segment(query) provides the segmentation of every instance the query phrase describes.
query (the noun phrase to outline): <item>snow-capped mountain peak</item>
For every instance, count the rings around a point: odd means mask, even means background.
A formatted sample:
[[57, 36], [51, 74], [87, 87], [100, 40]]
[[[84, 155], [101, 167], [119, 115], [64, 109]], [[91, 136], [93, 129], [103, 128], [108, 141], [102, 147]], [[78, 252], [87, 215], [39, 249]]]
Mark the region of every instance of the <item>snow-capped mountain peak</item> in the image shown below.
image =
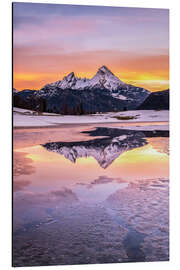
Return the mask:
[[93, 89], [98, 88], [102, 89], [115, 90], [119, 88], [121, 86], [126, 84], [122, 82], [122, 81], [111, 72], [106, 66], [101, 66], [98, 70], [96, 74], [90, 79], [85, 78], [81, 78], [75, 77], [74, 71], [70, 73], [61, 80], [50, 84], [50, 86], [56, 86], [63, 90], [68, 89], [80, 90], [89, 89]]
[[96, 74], [91, 80], [91, 85], [94, 87], [99, 87], [111, 90], [115, 90], [119, 88], [121, 86], [126, 84], [123, 82], [110, 71], [106, 66], [103, 66], [99, 68]]
[[[92, 107], [94, 111], [106, 111], [105, 107], [104, 102], [115, 109], [131, 109], [135, 108], [141, 104], [150, 93], [145, 89], [128, 84], [127, 84], [122, 81], [110, 71], [107, 67], [103, 65], [97, 71], [95, 75], [91, 78], [80, 78], [75, 76], [74, 72], [69, 73], [61, 80], [46, 85], [39, 91], [34, 95], [48, 99], [55, 96], [59, 97], [62, 96], [66, 101], [68, 96], [73, 97], [72, 100], [76, 100], [77, 104], [84, 103], [84, 111], [88, 110], [92, 111]], [[74, 111], [75, 103], [71, 101], [71, 105], [63, 105], [61, 109], [64, 111], [63, 106], [71, 107], [68, 111]], [[108, 96], [114, 99], [107, 102]], [[59, 111], [59, 106], [58, 104], [55, 111]], [[117, 100], [121, 100], [121, 103], [117, 104]], [[54, 103], [52, 108], [49, 110], [54, 110]], [[103, 100], [98, 99], [100, 95]], [[95, 98], [94, 102], [91, 100]], [[81, 104], [76, 106], [82, 106]], [[88, 101], [88, 96], [90, 98]], [[65, 102], [63, 99], [63, 104]], [[89, 104], [87, 107], [87, 103]]]

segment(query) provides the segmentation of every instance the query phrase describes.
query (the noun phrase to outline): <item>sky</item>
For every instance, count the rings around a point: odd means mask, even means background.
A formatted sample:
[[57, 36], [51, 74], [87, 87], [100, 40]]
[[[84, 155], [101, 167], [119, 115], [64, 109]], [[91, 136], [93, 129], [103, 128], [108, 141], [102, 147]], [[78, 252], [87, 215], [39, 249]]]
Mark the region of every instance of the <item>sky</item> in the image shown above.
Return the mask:
[[107, 66], [110, 70], [124, 82], [143, 87], [151, 91], [157, 91], [169, 88], [169, 11], [166, 9], [155, 9], [91, 6], [26, 3], [13, 3], [13, 87], [19, 90], [26, 89], [41, 89], [45, 84], [60, 80], [66, 75], [74, 70], [76, 76], [90, 78], [94, 76], [98, 68], [103, 65]]

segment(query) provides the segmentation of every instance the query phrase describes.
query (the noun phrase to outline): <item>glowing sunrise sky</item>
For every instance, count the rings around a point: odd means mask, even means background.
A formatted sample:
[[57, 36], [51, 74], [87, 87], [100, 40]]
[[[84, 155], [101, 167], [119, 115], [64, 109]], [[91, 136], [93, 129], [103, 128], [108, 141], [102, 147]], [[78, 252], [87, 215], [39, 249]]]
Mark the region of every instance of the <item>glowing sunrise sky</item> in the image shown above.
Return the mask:
[[167, 89], [169, 86], [169, 11], [164, 9], [123, 8], [117, 7], [82, 6], [68, 5], [34, 4], [30, 3], [13, 3], [13, 67], [14, 87], [19, 90], [27, 88], [34, 89], [39, 89], [48, 83], [60, 80], [66, 75], [74, 70], [76, 76], [92, 78], [100, 66], [105, 65], [117, 76], [125, 82], [144, 87], [149, 90], [154, 91]]

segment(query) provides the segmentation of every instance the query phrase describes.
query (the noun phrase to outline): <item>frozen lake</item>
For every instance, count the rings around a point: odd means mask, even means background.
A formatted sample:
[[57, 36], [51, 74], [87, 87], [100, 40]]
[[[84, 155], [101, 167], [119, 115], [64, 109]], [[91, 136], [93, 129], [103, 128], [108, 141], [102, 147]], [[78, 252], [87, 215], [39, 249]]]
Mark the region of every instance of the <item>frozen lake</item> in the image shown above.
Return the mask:
[[148, 123], [141, 124], [138, 129], [133, 129], [133, 124], [129, 130], [127, 123], [123, 128], [117, 123], [105, 127], [99, 124], [68, 126], [45, 128], [26, 128], [14, 129], [14, 180], [13, 187], [14, 191], [13, 202], [14, 207], [13, 222], [13, 266], [29, 266], [71, 264], [106, 263], [112, 263], [132, 261], [167, 261], [169, 257], [169, 142], [169, 131], [160, 129], [147, 130]]

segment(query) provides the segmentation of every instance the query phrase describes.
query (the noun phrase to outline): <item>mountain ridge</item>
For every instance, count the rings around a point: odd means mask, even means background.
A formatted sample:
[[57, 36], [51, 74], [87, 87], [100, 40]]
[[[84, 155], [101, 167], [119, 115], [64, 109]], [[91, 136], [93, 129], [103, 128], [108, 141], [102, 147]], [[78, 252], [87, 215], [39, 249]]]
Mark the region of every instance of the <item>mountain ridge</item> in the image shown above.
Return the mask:
[[27, 109], [64, 114], [90, 114], [98, 112], [119, 111], [132, 109], [136, 109], [147, 97], [150, 93], [149, 91], [143, 88], [124, 83], [117, 77], [105, 66], [101, 66], [96, 73], [91, 79], [84, 78], [84, 79], [76, 77], [73, 71], [70, 73], [61, 80], [53, 83], [47, 84], [39, 90], [24, 90], [14, 94], [14, 106]]
[[105, 66], [101, 66], [93, 77], [89, 79], [90, 78], [84, 78], [76, 77], [74, 72], [71, 72], [67, 75], [63, 77], [63, 79], [46, 85], [51, 86], [56, 86], [63, 90], [67, 89], [82, 90], [87, 89], [104, 88], [102, 89], [116, 90], [119, 86], [124, 85], [126, 84], [123, 82], [116, 76]]

